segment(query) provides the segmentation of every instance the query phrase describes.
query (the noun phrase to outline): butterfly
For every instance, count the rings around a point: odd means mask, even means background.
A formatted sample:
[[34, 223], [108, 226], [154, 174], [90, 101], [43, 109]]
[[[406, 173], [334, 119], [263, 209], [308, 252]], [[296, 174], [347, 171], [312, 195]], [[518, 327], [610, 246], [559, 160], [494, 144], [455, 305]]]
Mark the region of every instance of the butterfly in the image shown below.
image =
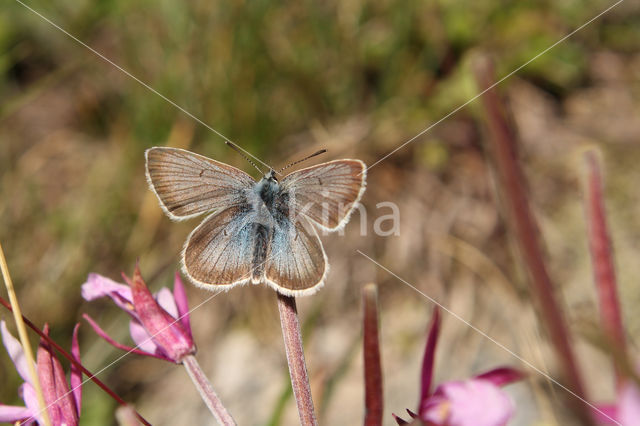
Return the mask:
[[159, 200], [161, 208], [173, 220], [186, 220], [206, 213], [210, 213], [188, 236], [181, 255], [183, 273], [195, 284], [210, 290], [225, 289], [250, 282], [254, 284], [265, 283], [283, 295], [300, 296], [313, 294], [323, 286], [328, 272], [328, 261], [316, 228], [331, 232], [341, 229], [346, 223], [365, 190], [366, 166], [362, 161], [353, 159], [335, 160], [294, 171], [280, 179], [272, 168], [258, 181], [239, 169], [183, 149], [164, 147], [152, 147], [145, 152], [147, 182]]

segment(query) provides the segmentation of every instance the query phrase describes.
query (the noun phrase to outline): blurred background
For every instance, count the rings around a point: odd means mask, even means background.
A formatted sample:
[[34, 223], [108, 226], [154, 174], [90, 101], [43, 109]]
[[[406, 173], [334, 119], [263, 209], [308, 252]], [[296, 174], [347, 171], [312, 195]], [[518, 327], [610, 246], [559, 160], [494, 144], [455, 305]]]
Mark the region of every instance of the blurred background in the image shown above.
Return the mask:
[[[477, 94], [470, 63], [483, 53], [495, 59], [498, 76], [506, 75], [614, 3], [602, 0], [530, 1], [342, 1], [273, 3], [266, 1], [106, 1], [26, 1], [32, 8], [275, 168], [324, 147], [329, 153], [315, 162], [354, 156], [370, 165]], [[218, 136], [18, 3], [8, 0], [0, 10], [0, 237], [25, 315], [37, 324], [50, 323], [54, 339], [68, 348], [73, 324], [83, 321], [80, 342], [84, 365], [96, 372], [122, 355], [96, 336], [80, 316], [87, 311], [118, 340], [129, 343], [127, 317], [107, 301], [83, 302], [79, 288], [91, 271], [119, 280], [121, 271], [131, 275], [137, 258], [152, 291], [171, 285], [184, 239], [200, 220], [173, 223], [163, 215], [145, 181], [143, 150], [158, 145], [182, 147], [233, 165], [257, 177], [256, 172]], [[390, 415], [416, 406], [425, 333], [434, 304], [354, 251], [359, 249], [553, 377], [558, 371], [495, 191], [494, 173], [485, 156], [486, 123], [480, 102], [473, 102], [370, 170], [363, 215], [354, 215], [344, 234], [322, 237], [332, 269], [323, 291], [298, 301], [314, 398], [321, 424], [359, 424], [363, 417], [363, 394], [360, 289], [368, 281], [379, 284], [386, 425], [396, 424]], [[595, 402], [614, 398], [611, 359], [597, 345], [598, 314], [586, 239], [581, 184], [581, 149], [588, 144], [600, 147], [606, 171], [606, 198], [626, 327], [632, 348], [639, 342], [640, 322], [637, 315], [640, 237], [640, 167], [640, 3], [627, 0], [499, 85], [518, 132], [520, 157], [528, 178], [532, 207], [539, 222], [552, 279], [558, 287], [590, 395]], [[191, 313], [199, 360], [222, 399], [240, 425], [297, 425], [273, 290], [261, 286], [248, 286], [218, 295]], [[155, 425], [209, 424], [210, 416], [181, 367], [128, 355], [99, 376]], [[446, 313], [436, 363], [436, 381], [463, 379], [503, 364], [525, 368], [519, 361]], [[518, 407], [512, 424], [572, 424], [564, 392], [533, 371], [527, 381], [506, 388]], [[84, 385], [83, 425], [113, 424], [115, 403], [91, 383]], [[17, 405], [20, 380], [4, 350], [0, 350], [0, 402]], [[392, 211], [381, 202], [394, 202], [399, 208], [399, 235], [381, 236], [374, 234], [374, 222]], [[190, 305], [195, 306], [211, 295], [188, 285]], [[14, 329], [8, 312], [0, 314]]]

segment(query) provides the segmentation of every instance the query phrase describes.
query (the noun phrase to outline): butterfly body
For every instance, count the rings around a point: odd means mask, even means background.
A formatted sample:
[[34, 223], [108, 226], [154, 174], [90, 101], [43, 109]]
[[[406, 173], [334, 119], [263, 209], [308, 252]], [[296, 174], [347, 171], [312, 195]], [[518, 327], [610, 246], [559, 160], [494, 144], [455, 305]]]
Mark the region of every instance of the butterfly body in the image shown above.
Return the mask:
[[227, 289], [233, 286], [250, 282], [267, 284], [283, 294], [294, 296], [312, 294], [323, 285], [328, 269], [328, 262], [315, 228], [319, 227], [332, 231], [338, 229], [345, 224], [354, 206], [364, 191], [365, 167], [360, 160], [338, 160], [296, 171], [279, 180], [272, 169], [257, 182], [244, 172], [223, 163], [181, 149], [156, 147], [147, 150], [147, 177], [151, 188], [157, 196], [164, 211], [174, 220], [182, 220], [205, 213], [211, 214], [189, 235], [182, 254], [183, 271], [196, 284], [209, 289]]
[[253, 228], [252, 232], [255, 236], [254, 248], [252, 258], [252, 274], [251, 281], [256, 284], [261, 282], [270, 245], [274, 232], [287, 224], [288, 212], [278, 200], [282, 197], [281, 190], [273, 171], [271, 171], [258, 182], [254, 186], [251, 191], [250, 203], [251, 209], [248, 211], [253, 215], [250, 224]]

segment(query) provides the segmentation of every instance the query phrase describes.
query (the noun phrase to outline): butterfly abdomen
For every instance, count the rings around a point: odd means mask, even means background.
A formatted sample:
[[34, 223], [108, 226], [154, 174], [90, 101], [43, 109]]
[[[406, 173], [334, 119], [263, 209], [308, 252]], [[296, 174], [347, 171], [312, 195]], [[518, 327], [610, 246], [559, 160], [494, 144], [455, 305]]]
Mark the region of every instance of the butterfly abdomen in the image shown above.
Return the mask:
[[260, 223], [254, 223], [255, 246], [254, 247], [252, 262], [252, 282], [257, 283], [261, 282], [264, 271], [270, 237], [270, 228]]

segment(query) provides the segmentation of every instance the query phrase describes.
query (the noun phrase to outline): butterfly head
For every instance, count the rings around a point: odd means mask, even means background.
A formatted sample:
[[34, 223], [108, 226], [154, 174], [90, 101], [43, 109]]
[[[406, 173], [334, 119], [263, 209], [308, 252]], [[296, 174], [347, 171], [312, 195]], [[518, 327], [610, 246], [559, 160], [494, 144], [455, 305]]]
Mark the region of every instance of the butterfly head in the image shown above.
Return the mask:
[[275, 170], [271, 169], [270, 169], [268, 173], [265, 174], [263, 179], [270, 181], [278, 182]]

